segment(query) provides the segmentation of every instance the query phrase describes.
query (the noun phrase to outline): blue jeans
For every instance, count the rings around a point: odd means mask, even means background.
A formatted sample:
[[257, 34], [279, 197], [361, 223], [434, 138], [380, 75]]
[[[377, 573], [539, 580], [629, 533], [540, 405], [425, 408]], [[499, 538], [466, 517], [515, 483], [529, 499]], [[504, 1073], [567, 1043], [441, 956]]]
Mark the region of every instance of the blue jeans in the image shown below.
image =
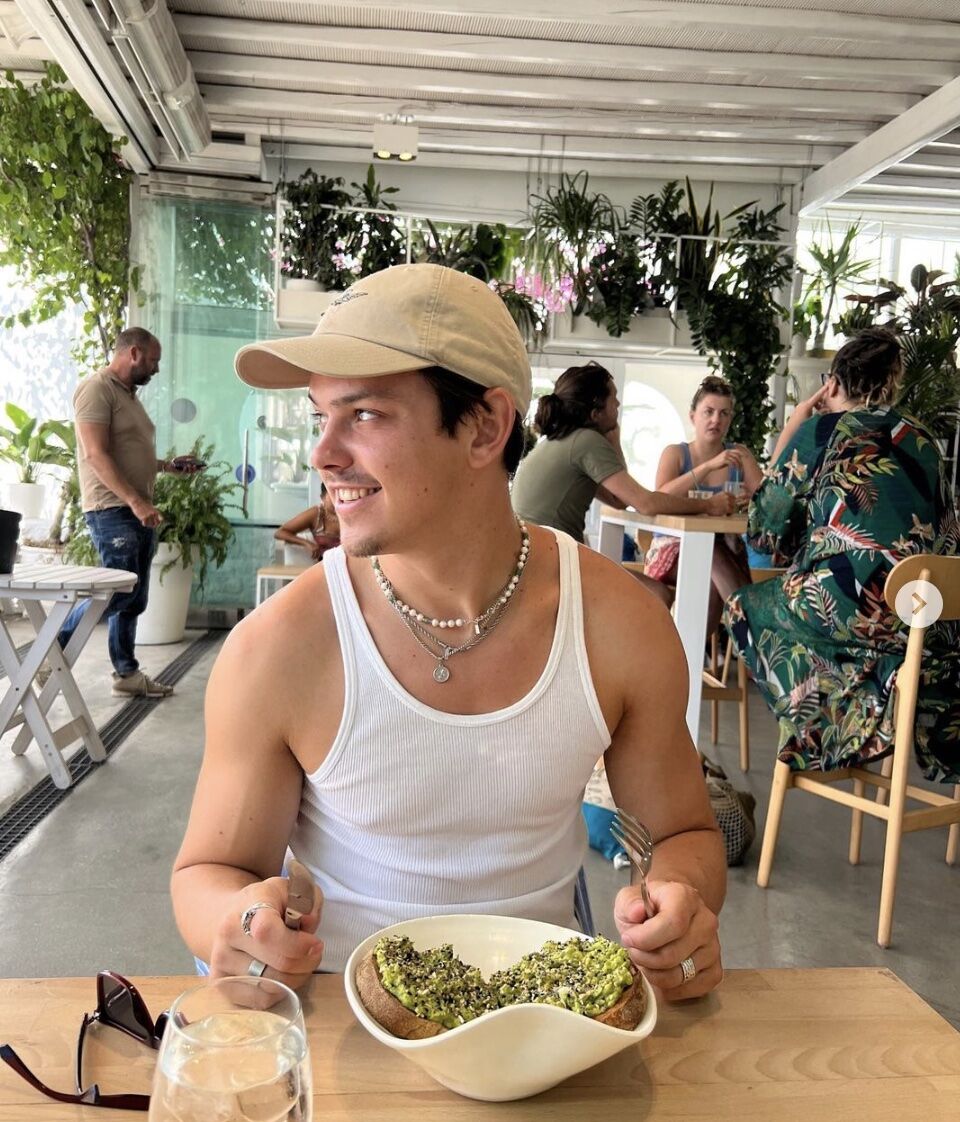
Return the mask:
[[[137, 618], [146, 608], [149, 589], [150, 566], [156, 548], [155, 531], [142, 525], [129, 507], [124, 506], [98, 511], [85, 512], [84, 517], [103, 567], [135, 572], [139, 580], [131, 592], [114, 594], [102, 617], [108, 619], [108, 650], [114, 669], [119, 676], [129, 676], [140, 668], [134, 653]], [[76, 605], [67, 618], [58, 636], [61, 647], [65, 647], [91, 602], [87, 600]]]

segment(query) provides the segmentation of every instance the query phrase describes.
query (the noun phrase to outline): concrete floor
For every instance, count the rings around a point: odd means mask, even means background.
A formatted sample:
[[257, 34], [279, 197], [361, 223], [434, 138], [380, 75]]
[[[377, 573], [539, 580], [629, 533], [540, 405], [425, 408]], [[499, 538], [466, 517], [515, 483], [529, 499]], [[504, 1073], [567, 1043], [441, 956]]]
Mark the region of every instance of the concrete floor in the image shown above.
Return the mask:
[[[175, 930], [168, 893], [169, 871], [183, 831], [202, 750], [202, 697], [216, 648], [211, 648], [177, 685], [175, 696], [159, 703], [104, 766], [95, 770], [0, 863], [0, 975], [15, 977], [91, 975], [103, 967], [131, 975], [190, 973], [194, 963]], [[889, 968], [960, 1028], [960, 981], [955, 940], [960, 921], [960, 870], [944, 864], [945, 829], [909, 835], [904, 839], [892, 947], [884, 952], [875, 943], [882, 849], [880, 823], [866, 822], [861, 866], [846, 863], [848, 816], [842, 808], [795, 792], [788, 795], [771, 887], [763, 892], [755, 883], [759, 836], [742, 867], [729, 870], [728, 896], [720, 924], [726, 967], [784, 967], [878, 965]], [[758, 828], [762, 830], [774, 758], [775, 726], [758, 695], [751, 692], [752, 769], [745, 777], [737, 768], [736, 705], [721, 705], [720, 745], [707, 751], [721, 763], [736, 786], [756, 795]], [[77, 666], [77, 680], [99, 726], [124, 704], [110, 694], [105, 626], [99, 626]], [[0, 738], [0, 812], [45, 774], [35, 745], [19, 760], [10, 754], [13, 733]], [[597, 928], [610, 934], [613, 895], [629, 876], [592, 851], [585, 867]], [[137, 648], [145, 669], [156, 674], [185, 648], [186, 644]], [[16, 643], [31, 638], [28, 624], [11, 624]]]

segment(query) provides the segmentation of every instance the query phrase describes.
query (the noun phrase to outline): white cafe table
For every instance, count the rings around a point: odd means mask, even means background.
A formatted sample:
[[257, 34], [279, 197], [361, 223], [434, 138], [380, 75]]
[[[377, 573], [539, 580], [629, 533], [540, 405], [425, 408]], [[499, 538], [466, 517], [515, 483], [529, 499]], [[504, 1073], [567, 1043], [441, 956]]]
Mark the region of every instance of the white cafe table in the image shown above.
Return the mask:
[[[15, 566], [12, 574], [0, 574], [0, 596], [20, 600], [36, 634], [28, 650], [20, 658], [5, 621], [0, 618], [0, 661], [8, 676], [8, 687], [0, 702], [0, 734], [22, 725], [11, 750], [21, 756], [35, 738], [54, 783], [61, 788], [69, 787], [72, 779], [61, 751], [80, 739], [92, 760], [103, 761], [107, 755], [94, 723], [74, 679], [71, 670], [114, 593], [132, 591], [138, 579], [133, 572], [97, 567], [36, 564]], [[74, 605], [85, 600], [91, 602], [64, 651], [55, 640]], [[61, 693], [73, 719], [58, 729], [52, 729], [46, 714]], [[32, 682], [46, 659], [52, 670], [50, 678], [37, 693]], [[44, 610], [43, 603], [51, 603], [49, 614]]]
[[686, 718], [691, 737], [696, 745], [698, 739], [708, 604], [711, 585], [712, 554], [715, 534], [743, 534], [747, 527], [746, 515], [719, 516], [699, 515], [668, 515], [646, 516], [630, 510], [621, 510], [604, 505], [601, 509], [599, 551], [619, 564], [622, 556], [622, 541], [624, 529], [630, 533], [640, 529], [679, 538], [680, 545], [674, 618], [688, 664], [689, 690]]

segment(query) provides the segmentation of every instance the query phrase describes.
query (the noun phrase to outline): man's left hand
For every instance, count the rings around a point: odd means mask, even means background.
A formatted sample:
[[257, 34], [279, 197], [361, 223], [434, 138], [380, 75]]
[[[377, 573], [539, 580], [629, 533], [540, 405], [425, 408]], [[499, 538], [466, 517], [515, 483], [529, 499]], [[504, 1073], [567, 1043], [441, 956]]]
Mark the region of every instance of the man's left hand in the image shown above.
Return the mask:
[[[713, 990], [721, 982], [723, 974], [718, 933], [718, 917], [708, 907], [694, 888], [681, 882], [649, 880], [648, 887], [656, 913], [647, 919], [639, 886], [633, 885], [621, 889], [615, 900], [614, 917], [622, 942], [632, 961], [666, 1000], [673, 1001], [699, 997]], [[689, 981], [683, 982], [684, 973], [681, 963], [690, 958], [697, 973]]]

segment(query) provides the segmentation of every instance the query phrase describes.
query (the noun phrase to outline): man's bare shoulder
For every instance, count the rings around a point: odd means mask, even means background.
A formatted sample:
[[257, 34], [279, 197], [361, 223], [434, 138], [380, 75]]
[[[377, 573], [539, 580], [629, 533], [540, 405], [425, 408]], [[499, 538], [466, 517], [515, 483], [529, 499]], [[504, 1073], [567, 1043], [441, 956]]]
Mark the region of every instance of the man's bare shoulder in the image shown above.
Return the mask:
[[221, 659], [228, 661], [243, 673], [284, 681], [306, 669], [314, 674], [330, 658], [339, 659], [336, 624], [323, 565], [317, 564], [275, 593], [232, 629], [222, 648]]
[[582, 545], [579, 550], [585, 634], [595, 684], [619, 682], [626, 693], [634, 691], [638, 683], [663, 677], [666, 682], [677, 676], [685, 682], [686, 667], [675, 626], [666, 606], [621, 565]]

